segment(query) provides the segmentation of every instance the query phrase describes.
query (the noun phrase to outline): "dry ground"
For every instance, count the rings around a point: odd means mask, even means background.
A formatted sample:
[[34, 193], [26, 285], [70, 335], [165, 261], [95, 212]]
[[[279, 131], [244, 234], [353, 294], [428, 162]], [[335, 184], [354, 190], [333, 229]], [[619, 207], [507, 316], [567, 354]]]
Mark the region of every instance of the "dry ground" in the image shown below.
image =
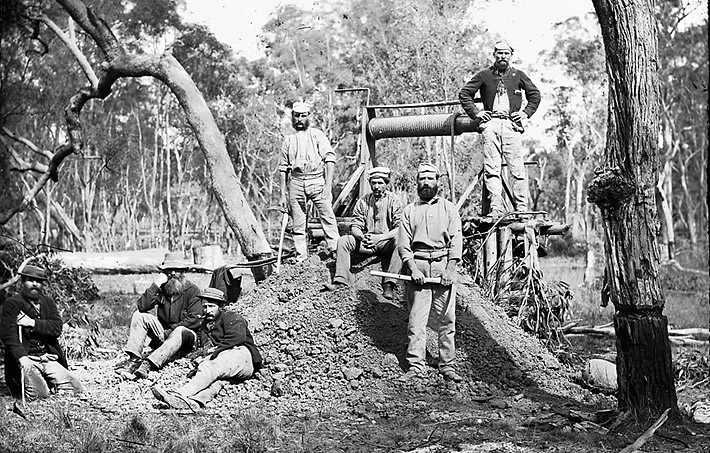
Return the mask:
[[[329, 280], [333, 261], [323, 262], [316, 255], [301, 265], [288, 266], [241, 298], [234, 308], [245, 315], [268, 364], [254, 379], [229, 385], [200, 413], [170, 410], [153, 398], [149, 387], [155, 383], [169, 388], [184, 381], [190, 364], [187, 358], [180, 359], [141, 382], [122, 381], [113, 373], [113, 365], [121, 358], [120, 345], [105, 338], [103, 357], [71, 364], [87, 389], [79, 398], [60, 396], [26, 405], [24, 419], [12, 412], [13, 402], [5, 393], [0, 402], [9, 410], [0, 411], [0, 451], [25, 452], [55, 451], [138, 452], [445, 452], [453, 451], [514, 453], [553, 452], [617, 452], [633, 441], [646, 427], [625, 424], [605, 435], [599, 415], [614, 415], [615, 398], [591, 392], [575, 384], [580, 371], [563, 366], [534, 339], [517, 330], [499, 309], [485, 300], [470, 282], [462, 284], [457, 305], [457, 344], [459, 371], [466, 379], [461, 385], [443, 381], [432, 366], [424, 380], [404, 384], [395, 380], [402, 372], [406, 342], [406, 311], [400, 286], [397, 301], [391, 304], [381, 298], [379, 280], [369, 276], [368, 270], [379, 266], [360, 267], [354, 286], [331, 293], [320, 292], [321, 283]], [[686, 421], [689, 430], [664, 429], [643, 447], [644, 452], [708, 452], [708, 430]], [[697, 399], [705, 387], [679, 394], [679, 398]], [[125, 338], [125, 326], [118, 336]]]

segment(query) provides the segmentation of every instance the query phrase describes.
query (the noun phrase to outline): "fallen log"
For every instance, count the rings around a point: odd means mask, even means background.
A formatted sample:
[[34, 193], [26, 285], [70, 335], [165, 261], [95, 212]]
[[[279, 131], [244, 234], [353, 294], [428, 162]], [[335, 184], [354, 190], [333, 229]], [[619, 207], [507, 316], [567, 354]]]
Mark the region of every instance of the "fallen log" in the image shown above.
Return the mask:
[[[684, 329], [669, 329], [668, 332], [671, 342], [676, 344], [693, 345], [697, 344], [699, 345], [706, 344], [710, 338], [710, 329], [702, 328], [688, 328]], [[565, 334], [581, 334], [602, 335], [614, 338], [616, 335], [614, 328], [607, 325], [603, 326], [583, 326], [567, 325], [559, 329]]]

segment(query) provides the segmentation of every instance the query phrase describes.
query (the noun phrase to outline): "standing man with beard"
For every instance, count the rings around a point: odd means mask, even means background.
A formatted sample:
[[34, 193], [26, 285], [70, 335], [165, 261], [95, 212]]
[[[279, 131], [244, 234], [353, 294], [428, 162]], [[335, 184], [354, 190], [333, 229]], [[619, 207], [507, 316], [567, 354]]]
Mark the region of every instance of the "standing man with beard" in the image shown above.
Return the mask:
[[0, 318], [0, 336], [5, 348], [5, 381], [13, 396], [31, 400], [48, 397], [51, 391], [81, 393], [83, 388], [80, 382], [69, 372], [66, 358], [58, 339], [62, 332], [63, 322], [53, 299], [44, 294], [44, 286], [47, 278], [45, 270], [37, 266], [27, 265], [18, 273], [21, 277], [21, 292], [7, 300], [3, 306]]
[[[409, 308], [407, 360], [410, 368], [399, 380], [405, 382], [423, 376], [426, 365], [426, 331], [429, 321], [438, 332], [439, 371], [445, 379], [457, 382], [464, 380], [455, 372], [455, 317], [457, 272], [456, 267], [462, 256], [462, 230], [460, 217], [455, 204], [437, 196], [439, 175], [438, 169], [430, 163], [423, 163], [418, 168], [417, 181], [418, 199], [404, 208], [399, 230], [398, 248], [405, 268], [409, 271], [411, 278], [406, 287]], [[428, 282], [430, 278], [441, 278], [439, 283]]]
[[[372, 192], [359, 199], [355, 206], [351, 226], [351, 234], [339, 238], [337, 244], [336, 269], [332, 285], [326, 285], [326, 289], [332, 290], [339, 286], [347, 286], [350, 278], [351, 254], [355, 252], [366, 255], [378, 255], [383, 257], [382, 265], [389, 273], [398, 274], [402, 266], [402, 262], [397, 249], [397, 233], [401, 218], [402, 206], [398, 197], [387, 189], [390, 179], [390, 169], [386, 167], [376, 167], [368, 170], [368, 179]], [[394, 299], [395, 279], [388, 278], [383, 281], [383, 296], [387, 299]]]
[[279, 167], [281, 196], [281, 206], [289, 210], [292, 220], [292, 233], [298, 261], [302, 263], [307, 257], [306, 226], [306, 212], [308, 199], [312, 201], [318, 210], [329, 253], [335, 251], [339, 236], [337, 223], [332, 204], [332, 184], [335, 162], [335, 153], [326, 135], [320, 130], [310, 126], [310, 107], [305, 103], [296, 101], [293, 105], [291, 118], [293, 127], [296, 132], [286, 137], [283, 142]]
[[[189, 269], [189, 265], [183, 261], [181, 253], [168, 253], [159, 269], [161, 273], [154, 283], [144, 292], [137, 302], [137, 310], [132, 316], [128, 341], [124, 349], [127, 355], [126, 360], [117, 366], [116, 371], [122, 377], [132, 380], [146, 378], [151, 370], [158, 370], [176, 354], [181, 351], [189, 351], [194, 347], [197, 338], [196, 333], [201, 323], [202, 305], [199, 288], [184, 277], [184, 272]], [[144, 359], [142, 352], [148, 338], [153, 349], [151, 354]], [[149, 313], [155, 306], [157, 316]]]
[[[475, 123], [479, 123], [479, 131], [482, 135], [484, 154], [484, 178], [486, 187], [489, 193], [490, 207], [489, 218], [498, 219], [505, 213], [502, 196], [501, 169], [503, 156], [507, 163], [512, 181], [513, 202], [516, 212], [527, 212], [528, 187], [522, 147], [523, 120], [530, 118], [536, 112], [541, 100], [540, 91], [524, 72], [510, 66], [513, 48], [505, 42], [497, 42], [494, 47], [493, 57], [495, 61], [492, 67], [480, 71], [460, 90], [459, 99], [464, 110]], [[480, 111], [474, 103], [474, 98], [479, 89], [484, 108]], [[521, 111], [524, 92], [528, 104]]]

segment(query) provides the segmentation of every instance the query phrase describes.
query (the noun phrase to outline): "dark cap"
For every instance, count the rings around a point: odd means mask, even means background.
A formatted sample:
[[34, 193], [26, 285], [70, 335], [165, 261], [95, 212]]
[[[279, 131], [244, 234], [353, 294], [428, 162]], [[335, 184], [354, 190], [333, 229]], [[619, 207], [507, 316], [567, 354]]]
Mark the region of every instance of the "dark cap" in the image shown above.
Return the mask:
[[46, 272], [45, 270], [39, 267], [31, 265], [25, 265], [22, 269], [18, 271], [18, 274], [24, 277], [31, 278], [38, 280], [42, 280], [43, 281], [47, 279]]

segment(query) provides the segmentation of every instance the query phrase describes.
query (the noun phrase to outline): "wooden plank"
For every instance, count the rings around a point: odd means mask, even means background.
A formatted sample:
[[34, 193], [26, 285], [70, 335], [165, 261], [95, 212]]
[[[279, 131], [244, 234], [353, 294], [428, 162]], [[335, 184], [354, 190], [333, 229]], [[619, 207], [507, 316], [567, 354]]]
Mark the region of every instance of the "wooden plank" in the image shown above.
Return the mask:
[[364, 165], [360, 165], [351, 176], [346, 184], [341, 191], [338, 197], [333, 204], [333, 211], [335, 212], [340, 205], [344, 202], [353, 190], [363, 172], [364, 172], [365, 167]]

